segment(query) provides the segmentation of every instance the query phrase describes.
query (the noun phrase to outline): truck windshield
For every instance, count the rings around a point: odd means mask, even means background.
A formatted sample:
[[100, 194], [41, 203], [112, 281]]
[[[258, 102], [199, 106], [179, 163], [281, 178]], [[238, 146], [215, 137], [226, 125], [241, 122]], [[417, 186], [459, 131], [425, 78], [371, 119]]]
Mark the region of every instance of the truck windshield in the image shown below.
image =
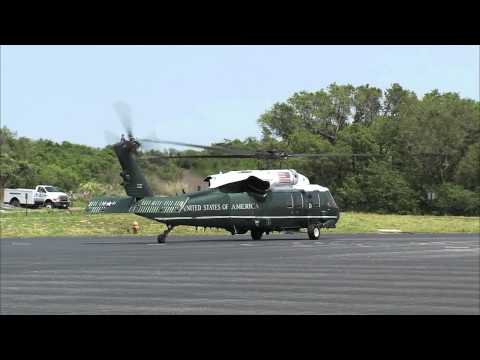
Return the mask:
[[45, 190], [48, 192], [62, 192], [62, 190], [56, 187], [50, 186], [45, 186]]

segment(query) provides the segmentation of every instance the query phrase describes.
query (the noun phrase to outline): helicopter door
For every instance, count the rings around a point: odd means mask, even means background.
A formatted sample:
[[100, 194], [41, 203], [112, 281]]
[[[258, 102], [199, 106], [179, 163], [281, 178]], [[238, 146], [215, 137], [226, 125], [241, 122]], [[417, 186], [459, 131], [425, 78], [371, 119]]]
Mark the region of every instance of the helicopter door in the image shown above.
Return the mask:
[[305, 220], [306, 210], [306, 206], [308, 206], [305, 202], [305, 200], [304, 195], [300, 192], [292, 192], [293, 204], [293, 215], [299, 218], [295, 218], [295, 223], [300, 225], [301, 224], [306, 221]]
[[320, 201], [319, 192], [317, 191], [314, 191], [310, 192], [306, 192], [305, 194], [306, 202], [306, 206], [309, 215], [314, 215], [318, 212], [314, 210], [318, 209], [320, 206]]
[[307, 207], [306, 211], [309, 216], [309, 224], [311, 223], [315, 223], [319, 220], [316, 221], [314, 217], [320, 215], [320, 192], [318, 191], [312, 191], [310, 192], [306, 192], [306, 201]]

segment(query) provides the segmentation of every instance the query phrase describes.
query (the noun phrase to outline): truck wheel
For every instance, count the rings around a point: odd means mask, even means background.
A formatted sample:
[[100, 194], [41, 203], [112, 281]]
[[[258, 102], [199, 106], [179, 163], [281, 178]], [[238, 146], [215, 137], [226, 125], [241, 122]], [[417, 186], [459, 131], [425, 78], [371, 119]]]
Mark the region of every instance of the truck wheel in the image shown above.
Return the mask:
[[262, 230], [256, 229], [252, 229], [251, 232], [251, 236], [253, 240], [260, 240], [262, 238], [263, 232]]
[[17, 198], [13, 198], [12, 200], [11, 198], [10, 205], [11, 205], [15, 207], [20, 207], [20, 203], [18, 199]]
[[320, 228], [316, 225], [310, 225], [308, 228], [308, 235], [310, 240], [318, 240], [320, 237]]
[[52, 209], [53, 207], [53, 203], [50, 201], [46, 201], [45, 204], [45, 208]]

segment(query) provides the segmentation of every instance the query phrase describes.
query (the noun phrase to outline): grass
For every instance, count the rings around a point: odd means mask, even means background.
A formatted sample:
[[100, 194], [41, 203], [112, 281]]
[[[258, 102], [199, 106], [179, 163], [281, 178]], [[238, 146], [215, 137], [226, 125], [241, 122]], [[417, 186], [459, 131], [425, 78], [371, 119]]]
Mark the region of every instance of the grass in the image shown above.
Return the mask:
[[[134, 220], [140, 224], [140, 235], [156, 235], [165, 230], [165, 225], [131, 214], [112, 214], [94, 215], [86, 214], [82, 209], [78, 208], [70, 211], [41, 209], [33, 210], [28, 210], [28, 216], [25, 215], [25, 210], [10, 210], [0, 213], [0, 237], [70, 236], [93, 235], [126, 235], [131, 234], [131, 226]], [[386, 215], [363, 213], [342, 213], [336, 229], [323, 230], [334, 233], [374, 233], [381, 229], [395, 229], [405, 232], [430, 232], [434, 233], [451, 232], [480, 232], [480, 217], [440, 216]], [[198, 233], [194, 227], [180, 226], [174, 229], [172, 233], [178, 235], [188, 235], [203, 234], [203, 228], [199, 228]], [[205, 234], [230, 234], [223, 230], [207, 229]]]
[[[25, 214], [25, 209], [22, 211], [15, 210], [2, 213], [0, 217], [1, 237], [23, 237], [46, 236], [70, 236], [93, 235], [125, 235], [132, 234], [131, 229], [132, 224], [135, 220], [140, 226], [140, 230], [139, 234], [146, 235], [157, 235], [166, 229], [165, 225], [131, 214], [97, 214], [93, 215], [85, 213], [83, 210], [77, 209], [70, 211], [58, 209], [49, 210], [43, 209], [29, 210], [27, 217]], [[174, 234], [196, 234], [195, 228], [181, 226], [174, 229]], [[207, 233], [212, 234], [227, 233], [224, 231], [214, 230], [212, 229]]]
[[369, 233], [376, 232], [380, 229], [396, 229], [405, 232], [444, 233], [467, 232], [471, 233], [480, 232], [480, 217], [447, 216], [409, 215], [391, 215], [364, 213], [356, 213], [349, 212], [342, 213], [336, 229], [332, 231], [344, 233]]

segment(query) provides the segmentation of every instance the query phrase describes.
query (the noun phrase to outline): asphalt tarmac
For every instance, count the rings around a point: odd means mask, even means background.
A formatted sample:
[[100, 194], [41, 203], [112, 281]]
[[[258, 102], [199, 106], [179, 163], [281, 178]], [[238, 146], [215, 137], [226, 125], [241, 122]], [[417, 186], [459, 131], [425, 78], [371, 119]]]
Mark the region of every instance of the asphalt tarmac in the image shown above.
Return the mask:
[[310, 241], [305, 234], [285, 235], [273, 234], [255, 242], [248, 236], [227, 236], [169, 237], [167, 244], [156, 244], [156, 237], [96, 237], [1, 239], [0, 314], [475, 314], [480, 315], [479, 234], [348, 234], [322, 233], [320, 240]]

